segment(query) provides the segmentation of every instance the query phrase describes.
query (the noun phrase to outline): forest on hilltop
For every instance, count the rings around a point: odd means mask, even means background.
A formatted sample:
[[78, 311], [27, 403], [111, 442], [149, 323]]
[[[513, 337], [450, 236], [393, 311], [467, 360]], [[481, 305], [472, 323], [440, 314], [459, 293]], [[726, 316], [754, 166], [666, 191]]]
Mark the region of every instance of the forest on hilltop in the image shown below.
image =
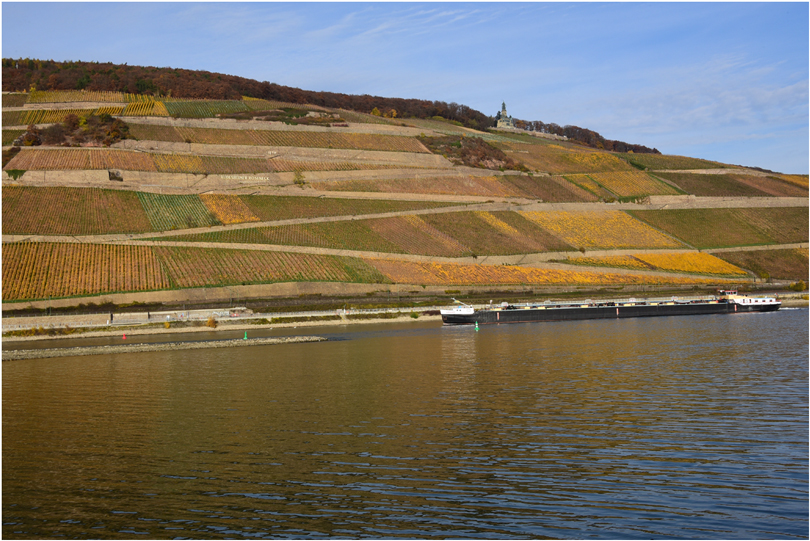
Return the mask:
[[3, 91], [28, 91], [32, 85], [39, 90], [65, 90], [114, 91], [180, 98], [239, 100], [243, 96], [275, 101], [317, 105], [371, 113], [375, 108], [385, 113], [395, 110], [398, 117], [427, 118], [438, 116], [461, 123], [470, 128], [483, 130], [495, 124], [493, 118], [464, 105], [435, 101], [311, 91], [236, 76], [196, 70], [135, 66], [90, 62], [57, 62], [49, 60], [17, 59], [4, 58], [2, 62]]
[[[231, 75], [178, 68], [133, 66], [108, 63], [73, 61], [60, 62], [49, 60], [3, 58], [2, 63], [2, 91], [58, 90], [112, 91], [178, 98], [232, 100], [239, 100], [244, 96], [274, 101], [315, 105], [370, 113], [376, 109], [386, 116], [404, 118], [430, 118], [437, 117], [461, 123], [465, 127], [484, 131], [495, 125], [495, 118], [462, 104], [436, 101], [312, 91]], [[660, 153], [657, 149], [606, 139], [596, 132], [575, 126], [529, 121], [515, 120], [518, 128], [564, 136], [573, 141], [591, 147], [617, 152]]]

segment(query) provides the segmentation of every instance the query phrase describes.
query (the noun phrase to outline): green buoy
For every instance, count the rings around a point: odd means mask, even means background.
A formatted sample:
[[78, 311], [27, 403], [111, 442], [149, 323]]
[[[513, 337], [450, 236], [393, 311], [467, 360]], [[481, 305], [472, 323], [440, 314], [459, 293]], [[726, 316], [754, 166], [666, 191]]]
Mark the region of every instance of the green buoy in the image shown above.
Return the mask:
[[244, 336], [243, 340], [247, 340], [248, 339], [247, 337], [247, 333], [246, 330]]

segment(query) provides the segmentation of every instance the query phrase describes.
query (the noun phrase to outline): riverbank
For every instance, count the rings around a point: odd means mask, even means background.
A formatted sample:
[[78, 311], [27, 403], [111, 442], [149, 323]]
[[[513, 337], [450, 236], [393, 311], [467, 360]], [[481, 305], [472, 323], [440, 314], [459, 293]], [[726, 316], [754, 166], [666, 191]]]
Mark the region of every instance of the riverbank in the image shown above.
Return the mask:
[[[432, 321], [441, 322], [441, 316], [422, 313], [416, 318], [411, 317], [409, 312], [401, 312], [398, 317], [385, 317], [362, 319], [347, 318], [338, 320], [328, 319], [302, 321], [306, 316], [297, 318], [292, 322], [259, 324], [246, 322], [242, 323], [228, 320], [221, 322], [214, 328], [206, 326], [200, 321], [200, 326], [173, 323], [169, 329], [159, 324], [127, 325], [105, 327], [101, 330], [90, 330], [93, 328], [82, 328], [80, 323], [65, 321], [61, 322], [73, 328], [71, 333], [65, 334], [60, 333], [23, 336], [4, 335], [1, 340], [8, 343], [21, 343], [45, 340], [61, 340], [73, 338], [93, 338], [102, 337], [181, 334], [204, 332], [241, 331], [263, 331], [275, 329], [354, 325], [389, 323], [399, 323]], [[781, 296], [782, 308], [808, 308], [810, 304], [805, 293]], [[76, 316], [76, 321], [81, 320], [82, 316]]]
[[303, 343], [327, 341], [325, 337], [311, 336], [296, 336], [292, 337], [241, 339], [222, 340], [212, 341], [180, 342], [145, 344], [123, 344], [99, 346], [21, 350], [2, 351], [2, 361], [92, 355], [184, 350], [255, 346], [260, 345], [271, 345], [291, 343]]
[[349, 319], [341, 320], [323, 320], [259, 325], [247, 323], [228, 323], [220, 324], [215, 328], [204, 326], [175, 326], [168, 328], [157, 326], [128, 326], [112, 327], [97, 331], [89, 330], [84, 332], [80, 329], [70, 334], [64, 334], [24, 336], [3, 336], [3, 342], [16, 343], [45, 340], [61, 340], [73, 338], [92, 338], [101, 337], [155, 335], [180, 334], [204, 332], [245, 331], [263, 331], [275, 329], [310, 327], [391, 323], [405, 323], [414, 321], [441, 321], [441, 315], [421, 315], [417, 318], [412, 318], [403, 312], [402, 317], [394, 318]]

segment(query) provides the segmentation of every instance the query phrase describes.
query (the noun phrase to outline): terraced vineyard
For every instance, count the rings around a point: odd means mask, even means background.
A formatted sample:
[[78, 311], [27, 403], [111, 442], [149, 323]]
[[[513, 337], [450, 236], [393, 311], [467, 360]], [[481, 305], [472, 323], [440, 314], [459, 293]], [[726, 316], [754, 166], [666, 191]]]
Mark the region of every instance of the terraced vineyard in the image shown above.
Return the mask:
[[260, 158], [241, 158], [221, 156], [165, 154], [154, 154], [150, 156], [154, 161], [154, 165], [157, 171], [171, 173], [221, 174], [246, 174], [266, 172], [272, 170], [268, 165], [268, 160]]
[[657, 170], [683, 170], [714, 169], [727, 168], [728, 166], [717, 162], [681, 156], [654, 154], [616, 153], [614, 155], [624, 160], [635, 167], [642, 169]]
[[180, 241], [255, 244], [292, 245], [392, 253], [410, 253], [439, 256], [504, 255], [550, 251], [573, 250], [571, 246], [516, 213], [510, 212], [456, 212], [378, 219], [354, 220], [322, 223], [298, 224], [193, 234], [172, 238]]
[[79, 117], [88, 117], [92, 115], [99, 116], [103, 114], [116, 115], [121, 115], [124, 110], [124, 106], [106, 106], [93, 109], [51, 109], [3, 111], [2, 115], [2, 120], [3, 126], [27, 126], [31, 124], [44, 124], [61, 123], [70, 115], [75, 115]]
[[173, 126], [156, 125], [130, 122], [129, 127], [130, 135], [137, 140], [163, 141], [170, 142], [185, 142], [185, 140], [178, 130]]
[[518, 214], [509, 212], [484, 213], [470, 212], [429, 215], [423, 217], [424, 221], [468, 248], [472, 255], [505, 255], [549, 251], [572, 250], [571, 246], [528, 221]]
[[418, 140], [412, 137], [355, 133], [267, 130], [242, 130], [211, 128], [199, 128], [145, 125], [133, 123], [132, 134], [139, 139], [162, 141], [181, 141], [204, 144], [298, 147], [307, 148], [325, 148], [426, 153], [429, 152]]
[[214, 215], [197, 195], [163, 195], [141, 192], [137, 192], [138, 197], [153, 229], [157, 231], [162, 231], [176, 229], [205, 227], [221, 224]]
[[281, 196], [247, 195], [240, 197], [250, 209], [263, 221], [284, 220], [302, 218], [313, 218], [331, 216], [351, 216], [438, 208], [455, 206], [455, 203], [444, 203], [425, 201], [402, 201], [359, 199], [326, 198]]
[[308, 197], [255, 195], [239, 196], [220, 194], [182, 195], [160, 195], [151, 193], [93, 188], [5, 186], [2, 193], [4, 234], [71, 235], [102, 235], [118, 233], [135, 233], [248, 222], [397, 212], [453, 206], [453, 204], [413, 201], [367, 200], [357, 199], [327, 199]]
[[372, 266], [359, 259], [328, 256], [245, 250], [218, 250], [176, 247], [125, 246], [91, 244], [15, 243], [4, 246], [6, 260], [2, 267], [4, 300], [56, 298], [104, 293], [159, 290], [174, 287], [199, 287], [294, 281], [314, 281], [384, 283], [389, 281]]
[[357, 180], [318, 182], [311, 183], [313, 188], [324, 191], [368, 192], [459, 195], [490, 197], [520, 197], [552, 202], [573, 201], [595, 201], [597, 197], [563, 180], [547, 177], [532, 177], [520, 175], [512, 175], [496, 176], [460, 176], [394, 179], [386, 180]]
[[781, 174], [777, 176], [778, 178], [792, 184], [808, 189], [809, 181], [809, 175], [789, 175]]
[[745, 271], [721, 259], [710, 254], [697, 252], [679, 253], [665, 253], [588, 257], [578, 257], [561, 261], [566, 263], [587, 266], [612, 267], [639, 270], [657, 270], [667, 272], [680, 272], [690, 274], [739, 277], [747, 275]]
[[2, 108], [11, 107], [22, 107], [27, 103], [29, 99], [29, 95], [25, 93], [12, 93], [8, 94], [2, 94]]
[[531, 169], [554, 174], [577, 173], [595, 173], [621, 171], [634, 171], [634, 168], [625, 161], [609, 153], [595, 151], [539, 141], [533, 144], [510, 142], [494, 144], [499, 148], [503, 149], [509, 156], [522, 162]]
[[[270, 170], [276, 172], [293, 172], [316, 171], [344, 171], [367, 170], [390, 169], [402, 169], [403, 166], [396, 164], [385, 164], [353, 162], [339, 162], [292, 160], [280, 158], [275, 158], [267, 160]], [[419, 169], [416, 167], [409, 167], [413, 169]]]
[[2, 146], [10, 146], [16, 138], [24, 134], [26, 130], [4, 129], [2, 131]]
[[240, 197], [231, 195], [215, 194], [201, 194], [200, 198], [207, 208], [210, 213], [220, 222], [224, 224], [231, 224], [249, 222], [260, 221], [259, 217], [255, 215]]
[[404, 253], [404, 251], [375, 232], [366, 220], [350, 221], [297, 224], [195, 234], [176, 237], [179, 241], [278, 245], [291, 246], [304, 246], [347, 250], [395, 253]]
[[3, 111], [2, 116], [2, 120], [3, 126], [26, 126], [32, 124], [42, 124], [63, 122], [67, 116], [72, 115], [81, 116], [89, 116], [95, 113], [96, 109], [57, 109], [53, 110], [33, 110]]
[[105, 149], [42, 149], [40, 150], [24, 150], [15, 156], [4, 169], [59, 171], [64, 170], [94, 170], [111, 168], [138, 171], [157, 171], [152, 155], [145, 153]]
[[29, 103], [34, 104], [57, 103], [86, 102], [101, 102], [118, 103], [129, 102], [150, 101], [154, 100], [153, 96], [132, 94], [118, 92], [96, 91], [87, 91], [83, 90], [69, 91], [62, 90], [56, 91], [47, 91], [37, 90], [30, 93]]
[[587, 192], [593, 195], [596, 200], [611, 200], [615, 199], [614, 194], [610, 191], [592, 179], [590, 175], [584, 174], [570, 174], [562, 177], [567, 181], [581, 189], [583, 192]]
[[584, 256], [554, 261], [567, 264], [580, 265], [588, 267], [607, 267], [628, 269], [637, 270], [653, 270], [653, 266], [631, 255], [614, 255], [610, 256], [600, 256], [588, 257]]
[[659, 254], [640, 254], [635, 256], [640, 260], [660, 270], [696, 274], [738, 276], [745, 275], [744, 271], [712, 255], [704, 253], [679, 253], [673, 254], [661, 253]]
[[[388, 118], [309, 105], [256, 100], [185, 100], [117, 93], [40, 91], [4, 96], [3, 126], [56, 123], [69, 114], [126, 116], [132, 137], [142, 141], [219, 145], [212, 147], [178, 145], [182, 153], [156, 150], [168, 146], [124, 143], [115, 148], [38, 147], [4, 150], [5, 175], [3, 189], [3, 301], [92, 296], [98, 294], [291, 282], [314, 282], [302, 290], [335, 294], [344, 291], [336, 283], [366, 284], [371, 294], [378, 285], [499, 287], [506, 286], [558, 287], [585, 292], [610, 286], [670, 286], [699, 287], [753, 285], [754, 275], [760, 282], [808, 279], [808, 211], [799, 198], [808, 198], [808, 176], [770, 173], [681, 156], [609, 153], [571, 142], [500, 133], [478, 133], [446, 121]], [[430, 151], [419, 138], [391, 133], [414, 133], [402, 124], [416, 126], [430, 138], [445, 132], [480, 137], [528, 167], [530, 173], [465, 168], [423, 156]], [[239, 129], [249, 124], [215, 119], [218, 114], [251, 119], [254, 111], [265, 111], [263, 130]], [[341, 123], [341, 128], [285, 127], [284, 122]], [[348, 126], [334, 117], [299, 119], [307, 111], [338, 113]], [[10, 145], [24, 131], [4, 128], [3, 144]], [[667, 209], [649, 203], [647, 196], [687, 196], [666, 199]], [[213, 119], [203, 125], [166, 117]], [[66, 104], [67, 109], [37, 109], [37, 104]], [[22, 244], [19, 239], [38, 235], [56, 236]], [[336, 150], [340, 152], [292, 151], [288, 148]], [[572, 271], [548, 261], [580, 265]], [[480, 159], [466, 164], [498, 167]], [[358, 129], [356, 123], [389, 125]], [[159, 116], [166, 120], [136, 119], [140, 116]], [[477, 144], [482, 156], [493, 150]], [[405, 168], [401, 163], [435, 165]], [[414, 155], [372, 154], [376, 151]], [[319, 174], [292, 175], [305, 170]]]
[[718, 253], [717, 256], [735, 266], [749, 270], [760, 278], [769, 279], [796, 280], [810, 281], [810, 274], [808, 270], [808, 248], [796, 248], [792, 249], [760, 250]]
[[165, 289], [170, 287], [169, 281], [150, 247], [61, 243], [11, 243], [3, 246], [2, 290], [3, 300], [57, 298], [113, 292], [142, 291]]
[[119, 150], [57, 149], [44, 149], [40, 150], [23, 150], [9, 162], [5, 169], [38, 170], [82, 170], [121, 169], [131, 171], [156, 171], [170, 173], [215, 174], [245, 174], [266, 172], [276, 170], [268, 165], [268, 160], [261, 158], [241, 158], [221, 156], [208, 156], [169, 154], [156, 154]]
[[225, 113], [231, 113], [249, 110], [248, 106], [244, 102], [234, 100], [212, 101], [206, 100], [204, 101], [180, 101], [166, 102], [165, 107], [168, 115], [176, 117], [189, 118], [209, 118]]
[[127, 104], [122, 113], [122, 116], [159, 116], [164, 117], [169, 116], [168, 110], [162, 102], [147, 101], [145, 102], [135, 102]]
[[656, 175], [680, 187], [683, 191], [699, 196], [755, 197], [766, 197], [770, 196], [783, 197], [808, 197], [807, 186], [803, 187], [789, 182], [779, 177], [771, 176], [736, 174], [706, 174], [658, 172]]
[[785, 244], [807, 242], [808, 236], [808, 213], [806, 207], [785, 208], [713, 209], [692, 209], [649, 211], [644, 210], [628, 211], [629, 214], [650, 225], [666, 232], [693, 247], [701, 249], [774, 244]]
[[676, 195], [686, 193], [643, 172], [637, 171], [625, 171], [623, 172], [601, 173], [593, 173], [588, 176], [597, 183], [620, 197], [634, 197], [652, 195]]
[[469, 248], [460, 243], [449, 235], [430, 225], [421, 216], [410, 215], [406, 216], [369, 220], [368, 225], [376, 233], [386, 240], [400, 248], [403, 253], [407, 253], [434, 256], [459, 257], [470, 253]]
[[[297, 104], [289, 102], [271, 101], [262, 99], [243, 96], [242, 100], [245, 106], [252, 110], [261, 111], [265, 111], [274, 109], [278, 109], [300, 107], [301, 104]], [[318, 109], [322, 109], [319, 106]]]
[[165, 267], [173, 283], [178, 287], [197, 287], [302, 281], [385, 283], [387, 279], [373, 267], [359, 259], [328, 256], [245, 250], [225, 250], [173, 247], [155, 247], [154, 251]]
[[7, 186], [2, 190], [3, 222], [3, 234], [73, 235], [91, 235], [115, 233], [137, 233], [151, 231], [151, 226], [136, 192], [93, 188], [74, 188], [64, 187], [42, 188]]
[[479, 285], [541, 285], [562, 284], [578, 286], [596, 286], [614, 284], [658, 285], [667, 284], [717, 283], [708, 280], [651, 276], [647, 275], [618, 274], [531, 268], [512, 266], [492, 266], [424, 263], [376, 259], [367, 261], [373, 265], [385, 276], [394, 283], [403, 283], [440, 286], [455, 285], [474, 286]]
[[538, 224], [568, 244], [579, 249], [620, 249], [643, 248], [663, 249], [670, 248], [684, 248], [682, 244], [623, 212], [619, 211], [554, 211], [550, 212], [524, 212], [520, 214]]

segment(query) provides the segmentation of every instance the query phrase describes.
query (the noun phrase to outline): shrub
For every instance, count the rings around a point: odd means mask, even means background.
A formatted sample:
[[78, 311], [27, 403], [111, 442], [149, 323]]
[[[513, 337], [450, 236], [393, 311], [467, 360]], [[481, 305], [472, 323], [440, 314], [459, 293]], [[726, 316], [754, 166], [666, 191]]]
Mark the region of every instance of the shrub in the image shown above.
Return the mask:
[[43, 143], [50, 145], [58, 145], [64, 142], [66, 132], [64, 127], [60, 124], [54, 124], [42, 130], [41, 135]]
[[217, 326], [217, 322], [214, 316], [210, 316], [207, 321], [206, 326], [210, 327], [211, 328], [216, 328]]
[[790, 285], [789, 288], [793, 291], [802, 292], [800, 291], [804, 291], [808, 288], [807, 287], [806, 283], [802, 280]]
[[79, 117], [75, 114], [70, 114], [65, 117], [63, 123], [64, 127], [69, 131], [75, 131], [80, 126], [80, 121]]
[[19, 138], [21, 146], [37, 146], [42, 144], [40, 133], [42, 132], [38, 129], [34, 124], [29, 125], [25, 134], [24, 134]]

